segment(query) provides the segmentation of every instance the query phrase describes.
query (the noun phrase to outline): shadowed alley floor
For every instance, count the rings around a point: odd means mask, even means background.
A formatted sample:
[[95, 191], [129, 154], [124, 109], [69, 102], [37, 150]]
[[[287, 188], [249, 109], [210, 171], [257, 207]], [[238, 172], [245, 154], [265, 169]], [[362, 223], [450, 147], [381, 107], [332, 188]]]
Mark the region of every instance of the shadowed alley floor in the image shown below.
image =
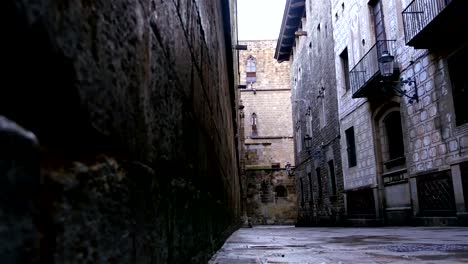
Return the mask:
[[333, 263], [384, 263], [468, 263], [468, 228], [456, 227], [396, 227], [374, 228], [296, 228], [292, 226], [260, 226], [252, 228], [243, 228], [235, 232], [226, 242], [209, 263], [214, 264], [223, 264], [272, 263], [299, 263], [303, 264], [310, 263], [324, 264]]

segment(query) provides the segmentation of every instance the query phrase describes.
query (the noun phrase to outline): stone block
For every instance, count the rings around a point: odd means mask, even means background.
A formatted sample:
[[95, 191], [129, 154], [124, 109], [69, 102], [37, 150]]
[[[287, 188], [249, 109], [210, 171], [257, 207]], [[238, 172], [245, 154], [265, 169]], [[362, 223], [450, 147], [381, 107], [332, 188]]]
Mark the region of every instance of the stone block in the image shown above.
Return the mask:
[[446, 144], [441, 144], [437, 146], [438, 150], [437, 150], [439, 155], [445, 155], [447, 153], [447, 149]]
[[423, 67], [427, 67], [431, 61], [430, 58], [430, 56], [425, 56], [422, 62], [423, 66]]
[[440, 132], [436, 131], [438, 132], [433, 133], [432, 136], [432, 143], [439, 143], [441, 141], [441, 137]]
[[423, 161], [427, 159], [428, 159], [428, 151], [425, 149], [421, 151], [420, 154], [420, 159]]
[[432, 158], [436, 157], [437, 156], [437, 152], [436, 147], [431, 147], [429, 150], [429, 157]]
[[433, 162], [431, 161], [429, 161], [425, 163], [425, 166], [427, 170], [429, 170], [433, 169], [434, 165], [433, 167]]
[[442, 139], [444, 139], [444, 140], [449, 138], [451, 136], [450, 129], [447, 127], [446, 127], [442, 129]]
[[464, 136], [460, 138], [460, 146], [463, 148], [468, 148], [468, 136]]
[[434, 165], [437, 167], [441, 167], [443, 164], [443, 159], [439, 159], [441, 158], [437, 159], [434, 161]]
[[425, 129], [424, 125], [419, 125], [417, 129], [417, 135], [420, 136], [424, 135], [425, 131]]
[[425, 124], [425, 132], [428, 133], [432, 132], [435, 128], [434, 121], [432, 120], [428, 121]]
[[420, 73], [420, 72], [423, 68], [422, 69], [422, 64], [419, 62], [417, 62], [414, 67], [414, 70], [416, 74]]
[[451, 140], [449, 143], [449, 151], [452, 152], [457, 151], [458, 149], [458, 142], [455, 140]]
[[407, 112], [409, 116], [410, 114], [410, 117], [413, 113], [414, 109], [412, 105], [409, 105], [407, 108]]
[[434, 82], [431, 80], [430, 80], [426, 82], [424, 86], [425, 91], [428, 93], [432, 91], [434, 87]]
[[420, 121], [423, 122], [426, 120], [427, 120], [428, 116], [428, 115], [427, 111], [423, 110], [420, 115]]
[[435, 85], [437, 87], [441, 87], [444, 83], [445, 82], [443, 72], [441, 71], [437, 71], [434, 77]]
[[425, 168], [424, 163], [420, 163], [415, 167], [417, 167], [417, 171], [420, 172], [425, 170]]
[[414, 142], [415, 151], [416, 150], [417, 150], [421, 148], [422, 146], [423, 141], [419, 138]]
[[432, 103], [431, 96], [425, 95], [427, 96], [424, 96], [422, 100], [423, 102], [424, 107], [426, 107]]
[[437, 106], [435, 105], [433, 105], [429, 107], [429, 116], [432, 117], [436, 116], [437, 112]]
[[431, 137], [429, 136], [424, 136], [423, 142], [425, 147], [426, 146], [427, 146], [431, 144]]
[[427, 81], [426, 80], [428, 76], [428, 74], [426, 70], [422, 71], [419, 75], [419, 78], [417, 79], [421, 82]]

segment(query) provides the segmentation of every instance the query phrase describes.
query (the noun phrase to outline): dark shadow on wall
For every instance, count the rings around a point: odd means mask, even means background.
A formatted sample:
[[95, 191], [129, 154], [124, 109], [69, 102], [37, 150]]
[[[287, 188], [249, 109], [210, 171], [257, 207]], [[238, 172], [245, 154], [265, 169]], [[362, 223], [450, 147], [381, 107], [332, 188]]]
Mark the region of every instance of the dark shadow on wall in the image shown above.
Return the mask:
[[42, 145], [75, 155], [79, 154], [80, 150], [88, 152], [92, 149], [96, 149], [104, 143], [104, 137], [100, 137], [91, 126], [87, 112], [79, 97], [73, 61], [57, 51], [54, 46], [52, 38], [46, 28], [45, 22], [38, 20], [34, 24], [29, 25], [25, 14], [20, 12], [11, 1], [6, 1], [3, 5], [1, 28], [4, 35], [1, 65], [3, 87], [0, 91], [0, 114], [3, 115], [35, 133], [40, 140]]
[[[0, 153], [5, 154], [0, 161], [1, 198], [3, 213], [10, 215], [8, 219], [0, 219], [0, 225], [14, 227], [6, 230], [22, 230], [14, 247], [8, 237], [0, 236], [0, 259], [5, 263], [204, 263], [238, 225], [234, 206], [235, 181], [222, 174], [229, 164], [220, 164], [220, 153], [231, 158], [215, 148], [212, 136], [194, 114], [193, 104], [184, 105], [180, 115], [184, 133], [171, 146], [179, 156], [168, 158], [161, 155], [150, 161], [132, 159], [132, 144], [137, 145], [141, 153], [147, 150], [147, 145], [126, 142], [138, 129], [125, 120], [126, 113], [113, 102], [103, 101], [102, 111], [121, 111], [123, 128], [110, 136], [99, 132], [93, 125], [94, 120], [83, 97], [84, 92], [78, 81], [76, 59], [68, 57], [63, 47], [59, 48], [48, 18], [40, 18], [29, 24], [28, 15], [18, 1], [6, 0], [0, 4], [0, 28], [6, 38], [2, 42], [0, 66], [3, 85], [0, 89], [0, 116], [4, 116], [36, 135], [40, 145], [34, 145], [25, 150], [17, 145], [12, 145], [7, 152], [0, 133]], [[104, 84], [90, 84], [97, 89], [116, 89]], [[128, 104], [133, 106], [140, 102], [130, 97]], [[157, 127], [168, 134], [179, 132]], [[27, 184], [17, 184], [23, 176]], [[234, 101], [234, 89], [229, 89], [230, 95]], [[14, 175], [15, 180], [9, 181], [8, 175]], [[10, 212], [17, 208], [21, 209], [19, 213]], [[193, 98], [178, 99], [191, 102]], [[165, 89], [171, 85], [163, 83]], [[232, 56], [227, 60], [232, 64]]]

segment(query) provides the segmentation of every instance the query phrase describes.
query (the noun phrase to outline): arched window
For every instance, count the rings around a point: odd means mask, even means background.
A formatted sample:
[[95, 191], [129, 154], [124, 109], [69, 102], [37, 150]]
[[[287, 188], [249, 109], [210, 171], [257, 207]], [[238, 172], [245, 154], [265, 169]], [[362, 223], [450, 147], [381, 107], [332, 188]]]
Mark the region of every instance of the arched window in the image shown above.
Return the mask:
[[385, 127], [387, 139], [387, 144], [388, 150], [389, 160], [393, 160], [399, 158], [404, 157], [404, 147], [402, 131], [401, 120], [400, 114], [397, 110], [388, 114], [383, 120]]
[[254, 57], [250, 55], [247, 59], [246, 64], [246, 83], [252, 83], [256, 81], [256, 61]]
[[287, 191], [285, 187], [281, 185], [279, 185], [275, 187], [276, 198], [277, 197], [286, 197], [287, 195]]
[[252, 126], [251, 134], [252, 136], [256, 136], [258, 135], [257, 126], [257, 117], [256, 113], [252, 113], [251, 118], [251, 128]]

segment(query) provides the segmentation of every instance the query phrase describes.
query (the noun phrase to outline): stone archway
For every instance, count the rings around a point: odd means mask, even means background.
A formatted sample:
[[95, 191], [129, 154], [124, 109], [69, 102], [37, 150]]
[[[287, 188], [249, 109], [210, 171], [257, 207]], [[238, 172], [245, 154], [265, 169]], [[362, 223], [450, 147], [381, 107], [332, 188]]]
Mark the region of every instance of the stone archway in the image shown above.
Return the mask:
[[382, 214], [387, 224], [408, 224], [412, 215], [410, 188], [406, 164], [404, 132], [399, 103], [392, 101], [381, 106], [374, 111], [373, 119], [374, 125], [374, 134], [376, 150], [377, 172], [377, 176]]

